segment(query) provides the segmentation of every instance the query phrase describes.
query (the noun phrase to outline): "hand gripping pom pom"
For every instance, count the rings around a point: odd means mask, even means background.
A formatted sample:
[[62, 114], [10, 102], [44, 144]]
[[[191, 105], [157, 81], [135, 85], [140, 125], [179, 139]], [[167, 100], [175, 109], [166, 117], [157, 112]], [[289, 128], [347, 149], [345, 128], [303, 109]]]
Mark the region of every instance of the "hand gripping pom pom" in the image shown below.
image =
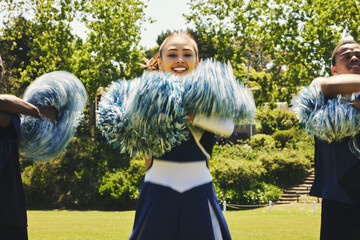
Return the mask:
[[252, 121], [254, 117], [256, 109], [253, 97], [251, 92], [244, 88], [243, 84], [239, 83], [235, 78], [230, 64], [225, 64], [209, 59], [200, 62], [197, 68], [192, 72], [184, 77], [184, 104], [187, 114], [194, 113], [204, 115], [208, 117], [225, 118], [231, 118], [237, 121], [243, 122], [248, 121]]
[[57, 110], [58, 114], [57, 118], [54, 124], [46, 120], [37, 119], [33, 117], [22, 115], [21, 128], [20, 148], [26, 158], [33, 160], [45, 161], [55, 158], [60, 155], [71, 140], [82, 117], [83, 111], [86, 104], [87, 98], [86, 90], [80, 80], [70, 73], [63, 71], [57, 71], [45, 74], [36, 79], [26, 90], [23, 99], [28, 102], [33, 104], [39, 108], [46, 107], [53, 107]]
[[360, 111], [348, 103], [342, 101], [340, 98], [330, 99], [324, 105], [324, 97], [319, 87], [313, 84], [312, 86], [305, 88], [299, 92], [297, 99], [293, 101], [293, 108], [301, 124], [304, 125], [306, 131], [315, 136], [330, 143], [335, 141], [338, 142], [347, 137], [355, 136], [360, 130]]
[[[99, 104], [99, 109], [98, 113], [99, 119], [98, 126], [102, 131], [107, 140], [115, 146], [119, 148], [121, 152], [127, 152], [133, 155], [145, 155], [158, 157], [162, 155], [167, 151], [187, 138], [188, 132], [185, 128], [186, 125], [184, 111], [182, 104], [182, 89], [177, 77], [166, 73], [158, 72], [145, 72], [142, 77], [132, 80], [127, 88], [125, 87], [127, 83], [123, 81], [119, 84], [115, 83], [111, 85], [108, 91], [103, 97]], [[120, 102], [115, 100], [120, 98]], [[110, 112], [114, 113], [108, 114]]]

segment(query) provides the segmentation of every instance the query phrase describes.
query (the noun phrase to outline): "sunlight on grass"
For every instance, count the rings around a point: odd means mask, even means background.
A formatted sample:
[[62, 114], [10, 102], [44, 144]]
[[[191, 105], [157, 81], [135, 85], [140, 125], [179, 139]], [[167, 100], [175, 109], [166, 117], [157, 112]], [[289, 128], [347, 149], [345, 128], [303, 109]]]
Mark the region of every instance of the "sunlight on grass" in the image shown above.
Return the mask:
[[[51, 211], [28, 211], [29, 231], [29, 239], [34, 240], [86, 240], [90, 239], [94, 240], [98, 240], [126, 239], [130, 236], [135, 212], [131, 211], [118, 212], [114, 211], [110, 212], [98, 211], [62, 211], [55, 210]], [[320, 219], [320, 204], [316, 204], [316, 213], [313, 215], [313, 208], [311, 203], [304, 204], [300, 203], [288, 205], [274, 205], [270, 214], [268, 207], [253, 210], [233, 211], [227, 211], [225, 214], [233, 239], [250, 240], [264, 240], [269, 239], [273, 240], [282, 239], [303, 240], [319, 239]]]

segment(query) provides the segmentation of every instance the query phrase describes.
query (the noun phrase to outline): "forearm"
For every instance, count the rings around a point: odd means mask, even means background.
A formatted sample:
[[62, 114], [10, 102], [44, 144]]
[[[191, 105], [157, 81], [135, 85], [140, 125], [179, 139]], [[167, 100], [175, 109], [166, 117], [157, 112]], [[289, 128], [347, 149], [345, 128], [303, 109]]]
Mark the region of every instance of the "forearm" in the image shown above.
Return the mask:
[[40, 118], [40, 114], [38, 108], [32, 104], [25, 101], [15, 96], [10, 95], [6, 95], [2, 94], [4, 95], [0, 95], [0, 111], [9, 112], [7, 113], [21, 114], [30, 115], [35, 117]]
[[192, 125], [196, 126], [208, 131], [212, 132], [216, 134], [225, 136], [226, 137], [230, 137], [233, 132], [235, 124], [233, 120], [231, 119], [224, 119], [208, 118], [204, 116], [200, 115], [195, 115], [195, 117], [192, 123]]
[[360, 75], [352, 74], [342, 74], [340, 75], [332, 76], [328, 78], [319, 78], [314, 80], [314, 84], [316, 84], [321, 87], [322, 90], [325, 97], [331, 96], [339, 94], [350, 94], [356, 92], [360, 92]]

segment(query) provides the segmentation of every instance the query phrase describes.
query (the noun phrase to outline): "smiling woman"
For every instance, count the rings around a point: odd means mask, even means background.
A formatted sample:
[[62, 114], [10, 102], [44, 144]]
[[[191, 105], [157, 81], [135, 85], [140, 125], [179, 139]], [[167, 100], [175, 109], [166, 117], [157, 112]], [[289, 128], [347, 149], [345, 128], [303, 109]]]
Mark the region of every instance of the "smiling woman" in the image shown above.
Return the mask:
[[192, 36], [184, 32], [179, 33], [173, 33], [164, 41], [160, 47], [159, 54], [158, 65], [159, 63], [159, 69], [163, 71], [173, 73], [179, 75], [184, 75], [190, 72], [195, 69], [199, 62], [197, 45], [195, 41]]
[[[133, 230], [130, 239], [210, 239], [214, 240], [231, 239], [228, 227], [223, 215], [213, 188], [212, 179], [209, 171], [207, 162], [210, 158], [214, 142], [214, 134], [231, 135], [235, 124], [231, 118], [210, 118], [201, 116], [198, 112], [194, 112], [188, 109], [187, 114], [188, 123], [186, 127], [190, 133], [188, 139], [160, 156], [153, 155], [146, 157], [147, 172], [141, 190], [137, 206]], [[146, 62], [150, 70], [158, 70], [180, 76], [175, 78], [185, 86], [187, 82], [183, 74], [190, 78], [192, 83], [197, 81], [196, 75], [188, 74], [195, 71], [199, 63], [197, 43], [188, 32], [174, 32], [167, 37], [160, 47], [158, 58]], [[200, 89], [200, 94], [204, 94], [202, 86]], [[202, 85], [202, 80], [198, 83]]]

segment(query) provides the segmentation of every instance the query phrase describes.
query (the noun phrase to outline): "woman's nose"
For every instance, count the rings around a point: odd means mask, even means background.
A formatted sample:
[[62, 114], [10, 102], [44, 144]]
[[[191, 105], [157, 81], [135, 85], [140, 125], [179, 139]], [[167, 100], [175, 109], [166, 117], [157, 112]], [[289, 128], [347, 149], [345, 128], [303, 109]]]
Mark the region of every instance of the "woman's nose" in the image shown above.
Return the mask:
[[177, 61], [177, 63], [183, 63], [185, 61], [181, 58], [183, 57], [179, 57]]
[[350, 60], [351, 62], [355, 61], [359, 61], [359, 60], [358, 56], [354, 55], [353, 55]]

